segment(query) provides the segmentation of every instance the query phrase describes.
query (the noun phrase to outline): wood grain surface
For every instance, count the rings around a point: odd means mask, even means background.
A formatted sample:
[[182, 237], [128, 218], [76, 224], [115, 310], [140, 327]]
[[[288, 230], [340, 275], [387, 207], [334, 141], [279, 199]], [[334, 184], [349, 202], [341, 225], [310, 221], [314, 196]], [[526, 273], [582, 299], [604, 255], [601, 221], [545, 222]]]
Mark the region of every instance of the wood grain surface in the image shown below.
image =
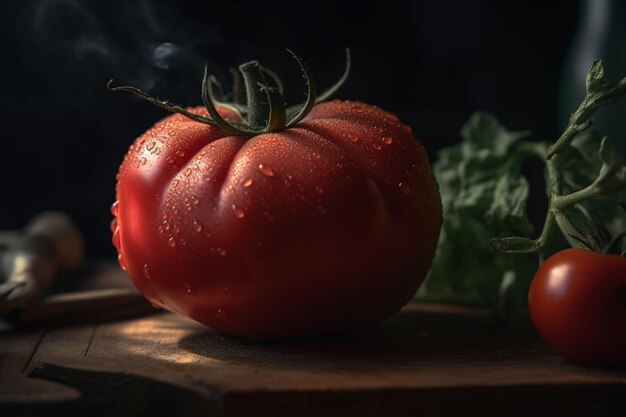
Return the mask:
[[613, 415], [626, 409], [626, 370], [599, 369], [575, 366], [550, 353], [530, 328], [512, 328], [499, 324], [490, 316], [478, 311], [445, 306], [411, 304], [395, 317], [370, 332], [339, 337], [260, 343], [224, 336], [188, 319], [165, 313], [126, 320], [98, 321], [79, 325], [13, 329], [0, 333], [0, 415], [69, 415], [108, 416], [431, 416]]

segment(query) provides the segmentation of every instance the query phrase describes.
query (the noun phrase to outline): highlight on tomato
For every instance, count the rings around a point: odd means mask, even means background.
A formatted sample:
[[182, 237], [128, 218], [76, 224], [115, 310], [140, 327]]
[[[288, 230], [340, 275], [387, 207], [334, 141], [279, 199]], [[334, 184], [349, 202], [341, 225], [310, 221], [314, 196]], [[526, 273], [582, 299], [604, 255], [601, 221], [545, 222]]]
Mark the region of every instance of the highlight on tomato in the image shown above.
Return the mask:
[[396, 115], [366, 103], [331, 99], [348, 77], [351, 61], [348, 52], [346, 69], [338, 83], [319, 95], [311, 73], [299, 57], [292, 55], [303, 74], [307, 86], [305, 103], [286, 107], [282, 84], [274, 72], [254, 61], [243, 64], [235, 74], [233, 94], [225, 94], [216, 78], [205, 73], [202, 85], [203, 106], [185, 108], [152, 97], [136, 88], [124, 86], [108, 88], [132, 93], [175, 114], [158, 121], [132, 144], [118, 171], [112, 228], [119, 261], [141, 293], [155, 305], [185, 316], [225, 333], [256, 339], [274, 339], [353, 331], [368, 328], [396, 313], [413, 296], [431, 266], [442, 222], [442, 210], [438, 187], [422, 144]]

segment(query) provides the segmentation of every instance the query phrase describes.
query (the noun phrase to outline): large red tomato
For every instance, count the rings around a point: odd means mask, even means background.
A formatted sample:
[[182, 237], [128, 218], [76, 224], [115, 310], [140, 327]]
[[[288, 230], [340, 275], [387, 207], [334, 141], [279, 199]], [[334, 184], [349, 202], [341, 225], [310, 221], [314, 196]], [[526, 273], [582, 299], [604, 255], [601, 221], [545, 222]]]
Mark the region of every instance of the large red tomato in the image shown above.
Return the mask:
[[[114, 209], [113, 239], [121, 263], [138, 289], [154, 304], [189, 317], [225, 333], [258, 339], [291, 337], [362, 329], [395, 314], [412, 296], [430, 269], [442, 221], [440, 194], [422, 145], [395, 115], [363, 103], [337, 100], [315, 105], [307, 116], [295, 125], [276, 132], [253, 135], [233, 135], [178, 114], [162, 119], [134, 142], [120, 167]], [[214, 106], [226, 121], [241, 121], [237, 113], [227, 107]], [[209, 117], [205, 108], [192, 108], [188, 112]]]

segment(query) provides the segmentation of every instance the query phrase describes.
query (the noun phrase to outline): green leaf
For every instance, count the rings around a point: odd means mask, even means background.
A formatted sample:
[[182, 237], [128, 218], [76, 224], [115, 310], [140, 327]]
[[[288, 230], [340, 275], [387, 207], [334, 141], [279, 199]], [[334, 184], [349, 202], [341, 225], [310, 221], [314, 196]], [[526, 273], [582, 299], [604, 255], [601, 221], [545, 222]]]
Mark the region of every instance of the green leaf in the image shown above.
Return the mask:
[[[485, 217], [492, 223], [499, 221], [503, 221], [509, 223], [517, 224], [519, 219], [526, 219], [526, 209], [529, 193], [529, 186], [527, 180], [523, 177], [513, 178], [506, 175], [496, 179], [495, 187], [490, 207], [485, 213]], [[531, 227], [524, 229], [525, 233], [532, 233]]]
[[418, 299], [442, 300], [462, 303], [486, 305], [497, 309], [500, 302], [500, 285], [506, 271], [519, 270], [517, 281], [529, 280], [536, 264], [532, 259], [520, 259], [495, 251], [489, 244], [490, 240], [501, 236], [518, 235], [530, 237], [533, 229], [526, 213], [529, 188], [528, 183], [522, 176], [522, 163], [532, 154], [522, 140], [529, 133], [509, 131], [500, 124], [495, 117], [487, 113], [475, 113], [461, 130], [462, 143], [440, 150], [439, 159], [433, 166], [437, 177], [444, 207], [444, 223], [438, 247], [438, 252], [427, 280], [418, 293]]
[[476, 112], [471, 116], [469, 120], [461, 129], [460, 134], [463, 141], [461, 148], [466, 158], [469, 153], [482, 150], [486, 150], [496, 156], [503, 156], [510, 148], [510, 147], [523, 138], [529, 136], [529, 133], [525, 131], [519, 132], [512, 132], [503, 127], [493, 115], [485, 112]]

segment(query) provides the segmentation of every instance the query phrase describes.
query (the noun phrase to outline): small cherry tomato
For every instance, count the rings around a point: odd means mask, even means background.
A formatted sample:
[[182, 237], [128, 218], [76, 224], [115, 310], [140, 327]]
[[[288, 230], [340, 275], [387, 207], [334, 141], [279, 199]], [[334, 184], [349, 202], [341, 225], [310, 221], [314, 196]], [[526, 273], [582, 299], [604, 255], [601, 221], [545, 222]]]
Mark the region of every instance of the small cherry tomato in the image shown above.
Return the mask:
[[607, 255], [584, 249], [566, 249], [552, 256], [539, 268], [530, 287], [529, 300], [529, 309], [534, 326], [543, 340], [553, 351], [574, 362], [590, 365], [626, 365], [626, 257], [617, 255]]

